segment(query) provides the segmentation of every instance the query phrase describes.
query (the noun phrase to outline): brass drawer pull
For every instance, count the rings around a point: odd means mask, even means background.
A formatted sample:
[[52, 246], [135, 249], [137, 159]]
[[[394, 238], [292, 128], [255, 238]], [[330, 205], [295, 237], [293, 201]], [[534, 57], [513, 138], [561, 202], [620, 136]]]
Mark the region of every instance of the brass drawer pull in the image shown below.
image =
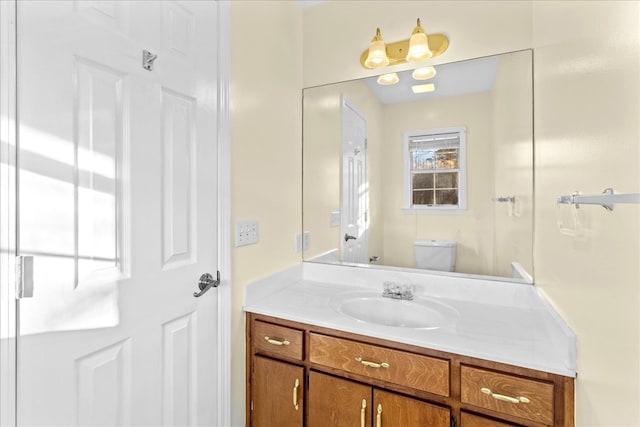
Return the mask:
[[298, 398], [297, 394], [299, 385], [299, 381], [300, 380], [296, 379], [294, 384], [293, 393], [293, 405], [296, 411], [300, 410], [299, 409]]
[[382, 405], [378, 404], [377, 411], [377, 417], [376, 427], [381, 427], [382, 424], [381, 423]]
[[354, 358], [356, 359], [354, 360], [365, 366], [373, 368], [389, 368], [390, 366], [389, 364], [385, 362], [377, 363], [364, 360], [359, 356]]
[[264, 337], [265, 341], [266, 341], [271, 344], [281, 346], [286, 346], [290, 345], [290, 342], [286, 340], [279, 340], [271, 338], [267, 336]]
[[484, 387], [480, 389], [481, 392], [490, 396], [497, 400], [517, 404], [522, 403], [526, 404], [531, 402], [527, 397], [512, 397], [494, 393], [488, 388]]
[[365, 427], [365, 410], [367, 405], [365, 399], [362, 400], [361, 415], [361, 427]]

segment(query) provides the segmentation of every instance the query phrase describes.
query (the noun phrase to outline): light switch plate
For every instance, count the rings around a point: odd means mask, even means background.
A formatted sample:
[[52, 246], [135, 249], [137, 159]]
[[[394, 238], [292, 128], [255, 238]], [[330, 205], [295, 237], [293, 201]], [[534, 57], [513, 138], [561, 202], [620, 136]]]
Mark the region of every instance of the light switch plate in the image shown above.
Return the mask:
[[295, 236], [295, 249], [296, 253], [298, 253], [302, 252], [302, 234], [300, 233], [296, 233]]
[[241, 220], [236, 222], [236, 234], [235, 239], [236, 243], [236, 247], [246, 246], [258, 243], [259, 237], [259, 225], [257, 220]]
[[341, 224], [341, 212], [339, 211], [332, 211], [330, 215], [330, 226], [333, 227], [339, 227]]
[[302, 239], [302, 246], [303, 250], [307, 250], [309, 249], [310, 241], [310, 231], [304, 231]]

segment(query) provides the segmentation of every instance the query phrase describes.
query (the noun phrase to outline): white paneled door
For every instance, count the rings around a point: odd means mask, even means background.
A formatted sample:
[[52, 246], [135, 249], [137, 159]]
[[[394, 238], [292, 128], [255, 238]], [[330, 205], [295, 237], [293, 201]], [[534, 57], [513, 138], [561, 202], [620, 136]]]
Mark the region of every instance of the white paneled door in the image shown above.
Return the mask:
[[365, 116], [361, 113], [343, 97], [342, 104], [342, 165], [341, 226], [342, 260], [345, 262], [369, 264], [368, 253], [368, 195], [369, 191], [367, 176], [367, 125]]
[[[204, 1], [45, 1], [17, 1], [19, 187], [18, 253], [34, 256], [34, 297], [19, 300], [18, 326], [17, 421], [20, 426], [166, 426], [215, 425], [217, 410], [217, 292], [215, 288], [195, 299], [200, 275], [217, 271], [217, 77], [216, 48], [217, 2]], [[150, 69], [143, 67], [143, 50], [151, 52]]]

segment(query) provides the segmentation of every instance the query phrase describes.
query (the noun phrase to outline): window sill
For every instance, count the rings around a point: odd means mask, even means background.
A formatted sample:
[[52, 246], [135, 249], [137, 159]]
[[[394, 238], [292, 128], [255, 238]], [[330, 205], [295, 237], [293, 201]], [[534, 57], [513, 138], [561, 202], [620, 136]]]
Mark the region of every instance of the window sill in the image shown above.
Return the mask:
[[468, 211], [464, 208], [441, 208], [425, 207], [421, 208], [417, 207], [412, 207], [408, 208], [406, 207], [402, 209], [402, 213], [405, 214], [433, 215], [463, 215]]

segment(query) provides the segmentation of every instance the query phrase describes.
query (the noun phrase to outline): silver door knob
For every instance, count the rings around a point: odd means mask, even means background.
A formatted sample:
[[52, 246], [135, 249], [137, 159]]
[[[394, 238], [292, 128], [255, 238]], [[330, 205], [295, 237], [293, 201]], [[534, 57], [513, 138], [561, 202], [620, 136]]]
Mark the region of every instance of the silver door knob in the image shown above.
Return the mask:
[[220, 273], [221, 272], [217, 271], [217, 277], [214, 281], [212, 274], [206, 273], [202, 274], [199, 279], [198, 286], [201, 292], [194, 292], [193, 295], [195, 297], [200, 297], [210, 289], [213, 287], [218, 287], [220, 283]]
[[354, 236], [350, 235], [346, 233], [345, 234], [344, 238], [345, 242], [348, 242], [350, 240], [354, 240], [358, 239]]

